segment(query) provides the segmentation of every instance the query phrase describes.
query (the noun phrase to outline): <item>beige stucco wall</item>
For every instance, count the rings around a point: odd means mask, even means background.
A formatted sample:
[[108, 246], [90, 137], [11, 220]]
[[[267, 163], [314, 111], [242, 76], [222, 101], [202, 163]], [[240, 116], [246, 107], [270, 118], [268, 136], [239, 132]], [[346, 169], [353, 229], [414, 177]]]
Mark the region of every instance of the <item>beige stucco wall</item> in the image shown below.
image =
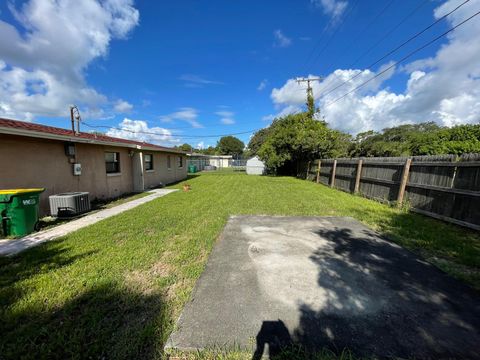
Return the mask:
[[[187, 177], [187, 167], [186, 162], [187, 160], [185, 155], [161, 153], [159, 152], [152, 152], [144, 151], [143, 154], [153, 154], [153, 171], [144, 170], [144, 185], [146, 189], [158, 186], [160, 183], [167, 184], [182, 180]], [[178, 165], [178, 156], [183, 156], [183, 166], [181, 169]], [[167, 168], [167, 157], [171, 156], [171, 168]]]
[[[0, 189], [43, 187], [47, 190], [42, 194], [40, 205], [42, 214], [48, 214], [49, 209], [48, 200], [48, 195], [74, 191], [89, 191], [91, 200], [114, 198], [126, 193], [133, 192], [133, 178], [132, 159], [128, 153], [133, 150], [126, 148], [76, 143], [76, 162], [82, 164], [82, 175], [74, 177], [72, 165], [65, 153], [63, 141], [46, 140], [19, 136], [0, 134]], [[165, 184], [183, 179], [187, 176], [186, 165], [182, 169], [178, 169], [175, 161], [172, 161], [172, 170], [166, 170], [166, 154], [155, 152], [154, 156], [155, 172], [151, 173], [145, 173], [145, 188], [156, 186], [160, 182]], [[106, 174], [104, 155], [105, 151], [114, 151], [120, 153], [120, 174]], [[173, 160], [177, 155], [171, 155]]]

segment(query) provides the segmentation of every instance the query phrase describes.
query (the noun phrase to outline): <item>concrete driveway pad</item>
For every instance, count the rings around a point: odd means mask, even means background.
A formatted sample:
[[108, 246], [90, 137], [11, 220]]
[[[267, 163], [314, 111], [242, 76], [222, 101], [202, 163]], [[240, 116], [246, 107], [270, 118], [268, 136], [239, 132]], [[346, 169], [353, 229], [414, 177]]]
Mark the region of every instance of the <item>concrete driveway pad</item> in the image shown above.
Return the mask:
[[210, 257], [205, 270], [197, 283], [190, 302], [186, 305], [176, 327], [165, 347], [183, 350], [238, 346], [254, 351], [253, 359], [268, 353], [272, 356], [285, 346], [300, 346], [312, 350], [327, 348], [339, 353], [347, 347], [354, 355], [363, 356], [417, 358], [480, 358], [480, 298], [478, 293], [418, 258], [410, 252], [388, 241], [352, 218], [316, 217], [235, 216], [230, 218]]

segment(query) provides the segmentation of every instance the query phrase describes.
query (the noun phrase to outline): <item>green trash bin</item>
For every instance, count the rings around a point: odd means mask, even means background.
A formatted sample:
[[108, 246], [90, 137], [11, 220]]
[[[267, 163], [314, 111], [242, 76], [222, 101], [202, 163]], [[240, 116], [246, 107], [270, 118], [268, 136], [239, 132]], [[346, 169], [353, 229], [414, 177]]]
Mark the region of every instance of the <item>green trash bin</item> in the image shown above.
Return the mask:
[[40, 194], [46, 189], [40, 188], [34, 189], [22, 189], [0, 190], [0, 214], [1, 224], [0, 228], [4, 236], [24, 236], [34, 231], [38, 223], [39, 211], [39, 200]]
[[188, 168], [188, 172], [191, 173], [195, 173], [197, 172], [197, 168], [196, 165], [189, 165]]

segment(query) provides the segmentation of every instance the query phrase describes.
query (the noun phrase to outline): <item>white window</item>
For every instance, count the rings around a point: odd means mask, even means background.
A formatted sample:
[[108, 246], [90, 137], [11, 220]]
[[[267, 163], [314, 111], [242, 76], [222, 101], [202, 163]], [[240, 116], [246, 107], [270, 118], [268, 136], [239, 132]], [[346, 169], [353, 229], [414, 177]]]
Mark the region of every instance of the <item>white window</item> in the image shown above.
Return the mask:
[[145, 166], [145, 170], [147, 171], [152, 170], [154, 169], [153, 162], [153, 155], [151, 154], [145, 154], [144, 158]]
[[105, 152], [105, 156], [106, 172], [108, 174], [116, 173], [120, 173], [120, 154], [117, 152]]

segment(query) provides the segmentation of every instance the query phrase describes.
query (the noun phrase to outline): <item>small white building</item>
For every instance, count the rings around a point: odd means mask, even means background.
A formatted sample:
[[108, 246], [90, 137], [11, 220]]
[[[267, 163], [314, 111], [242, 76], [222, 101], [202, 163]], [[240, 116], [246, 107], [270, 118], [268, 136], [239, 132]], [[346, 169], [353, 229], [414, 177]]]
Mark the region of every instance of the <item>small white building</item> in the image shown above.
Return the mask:
[[212, 155], [210, 156], [209, 157], [209, 165], [215, 166], [218, 168], [227, 168], [231, 166], [232, 159], [232, 155]]
[[259, 156], [255, 156], [247, 161], [246, 166], [246, 173], [249, 175], [263, 175], [265, 171], [265, 164], [257, 157]]

